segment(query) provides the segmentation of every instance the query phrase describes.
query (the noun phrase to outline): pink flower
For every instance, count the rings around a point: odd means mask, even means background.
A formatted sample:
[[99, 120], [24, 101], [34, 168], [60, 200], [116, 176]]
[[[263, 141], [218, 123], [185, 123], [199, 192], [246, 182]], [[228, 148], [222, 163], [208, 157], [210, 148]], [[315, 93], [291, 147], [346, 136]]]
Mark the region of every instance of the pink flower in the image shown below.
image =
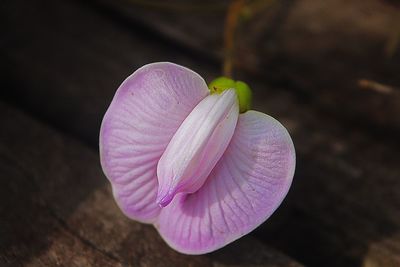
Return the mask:
[[202, 254], [216, 250], [250, 232], [266, 220], [280, 204], [289, 190], [295, 170], [295, 153], [293, 143], [286, 129], [277, 121], [268, 115], [251, 110], [239, 114], [238, 91], [233, 88], [210, 92], [203, 78], [196, 73], [184, 67], [170, 63], [153, 63], [140, 68], [122, 83], [104, 117], [100, 132], [100, 154], [103, 171], [111, 182], [115, 199], [122, 211], [130, 218], [145, 223], [151, 223], [170, 246], [178, 251], [188, 254]]

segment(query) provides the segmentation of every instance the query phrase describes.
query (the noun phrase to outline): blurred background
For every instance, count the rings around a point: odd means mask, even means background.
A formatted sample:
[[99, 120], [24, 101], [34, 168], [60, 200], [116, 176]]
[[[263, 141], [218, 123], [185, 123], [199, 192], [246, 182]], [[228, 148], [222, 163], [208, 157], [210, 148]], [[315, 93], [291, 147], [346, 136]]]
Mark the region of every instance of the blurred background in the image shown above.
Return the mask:
[[[400, 111], [400, 2], [393, 0], [235, 0], [231, 1], [137, 0], [39, 0], [35, 1], [3, 0], [0, 4], [0, 123], [0, 266], [365, 266], [400, 266], [400, 159], [399, 155]], [[140, 66], [157, 61], [169, 61], [189, 67], [209, 81], [226, 73], [247, 82], [253, 90], [255, 109], [271, 115], [281, 121], [292, 135], [297, 154], [297, 167], [292, 188], [282, 205], [271, 218], [249, 236], [216, 253], [191, 257], [178, 254], [167, 247], [152, 228], [126, 219], [114, 204], [111, 193], [98, 161], [98, 134], [101, 120], [117, 88], [123, 80]]]

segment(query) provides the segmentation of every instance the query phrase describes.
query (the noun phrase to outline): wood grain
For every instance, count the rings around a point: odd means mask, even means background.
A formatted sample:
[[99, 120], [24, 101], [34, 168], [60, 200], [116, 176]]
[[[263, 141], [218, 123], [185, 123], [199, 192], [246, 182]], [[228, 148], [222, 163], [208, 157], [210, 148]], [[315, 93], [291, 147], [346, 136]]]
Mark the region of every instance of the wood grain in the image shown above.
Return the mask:
[[[272, 83], [268, 76], [243, 74], [243, 79], [249, 82], [254, 91], [255, 99], [254, 108], [276, 117], [286, 126], [293, 137], [297, 153], [297, 168], [293, 186], [283, 205], [253, 236], [310, 266], [399, 266], [400, 198], [398, 193], [400, 172], [398, 161], [399, 142], [395, 131], [382, 131], [372, 127], [361, 126], [353, 120], [361, 114], [348, 114], [349, 118], [321, 109], [320, 103], [287, 87], [285, 83]], [[60, 1], [56, 3], [42, 0], [40, 6], [30, 3], [15, 1], [4, 9], [7, 16], [1, 16], [11, 28], [19, 31], [5, 31], [0, 52], [7, 63], [0, 75], [9, 89], [4, 95], [8, 101], [54, 126], [60, 131], [70, 134], [90, 145], [92, 149], [97, 147], [97, 136], [101, 119], [119, 83], [138, 66], [154, 61], [170, 60], [194, 69], [208, 80], [219, 75], [219, 65], [206, 52], [187, 50], [178, 37], [160, 37], [149, 32], [149, 27], [128, 18], [121, 19], [117, 11], [78, 2]], [[75, 216], [69, 216], [69, 223], [82, 222], [82, 229], [91, 228], [90, 220], [84, 225], [82, 220]], [[92, 194], [93, 200], [109, 193], [104, 189]], [[348, 108], [345, 103], [336, 104], [339, 113]], [[375, 112], [375, 108], [368, 109], [369, 105], [367, 100], [362, 112]], [[392, 109], [390, 120], [397, 120], [396, 111]], [[111, 250], [116, 258], [125, 253]], [[310, 75], [305, 82], [315, 82]], [[112, 246], [111, 242], [99, 247]], [[319, 79], [317, 71], [312, 74]], [[372, 125], [380, 122], [371, 120]]]
[[[380, 131], [400, 130], [400, 118], [392, 114], [400, 114], [400, 77], [397, 72], [400, 67], [400, 50], [395, 47], [389, 55], [386, 51], [388, 45], [400, 30], [399, 9], [383, 0], [332, 0], [324, 1], [302, 0], [292, 0], [268, 1], [258, 9], [248, 11], [250, 17], [243, 19], [237, 35], [236, 48], [237, 57], [236, 62], [237, 74], [244, 72], [262, 77], [265, 82], [273, 86], [284, 86], [322, 110], [349, 122], [367, 127], [375, 127]], [[226, 9], [211, 10], [207, 12], [167, 12], [163, 9], [143, 7], [130, 0], [93, 0], [93, 6], [103, 10], [107, 8], [124, 15], [127, 20], [138, 21], [167, 39], [174, 40], [198, 53], [206, 55], [213, 60], [222, 61], [223, 53], [223, 28]], [[362, 90], [358, 85], [360, 79], [368, 79], [394, 87], [396, 92], [389, 96], [371, 91]], [[193, 4], [197, 1], [185, 1]]]
[[2, 176], [0, 187], [0, 193], [2, 205], [0, 211], [1, 222], [0, 233], [0, 266], [241, 266], [292, 267], [301, 266], [278, 252], [263, 245], [252, 237], [245, 237], [214, 253], [202, 256], [189, 256], [180, 254], [169, 248], [159, 236], [153, 227], [129, 220], [123, 215], [114, 202], [110, 188], [101, 170], [96, 153], [79, 142], [68, 138], [6, 105], [0, 103], [0, 118], [4, 127], [0, 134], [0, 172]]

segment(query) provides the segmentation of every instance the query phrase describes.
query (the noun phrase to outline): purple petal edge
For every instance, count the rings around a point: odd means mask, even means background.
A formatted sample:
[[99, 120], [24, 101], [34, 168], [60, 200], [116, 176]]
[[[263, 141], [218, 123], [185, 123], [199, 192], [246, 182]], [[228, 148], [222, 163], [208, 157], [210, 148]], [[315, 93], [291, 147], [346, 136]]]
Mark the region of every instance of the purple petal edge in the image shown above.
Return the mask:
[[102, 121], [99, 141], [100, 159], [103, 170], [113, 187], [113, 193], [117, 203], [123, 212], [132, 219], [146, 223], [154, 223], [161, 209], [155, 202], [158, 185], [156, 174], [156, 168], [158, 161], [173, 135], [184, 120], [192, 110], [208, 93], [208, 88], [203, 78], [196, 73], [184, 67], [169, 62], [160, 62], [146, 65], [136, 71], [124, 81], [118, 89]]
[[293, 143], [287, 131], [278, 121], [267, 115], [253, 110], [240, 115], [236, 131], [228, 148], [202, 188], [194, 194], [179, 196], [168, 206], [161, 211], [159, 219], [155, 225], [161, 235], [168, 244], [176, 250], [186, 254], [202, 254], [214, 251], [249, 233], [270, 217], [282, 202], [290, 187], [295, 169], [295, 152]]

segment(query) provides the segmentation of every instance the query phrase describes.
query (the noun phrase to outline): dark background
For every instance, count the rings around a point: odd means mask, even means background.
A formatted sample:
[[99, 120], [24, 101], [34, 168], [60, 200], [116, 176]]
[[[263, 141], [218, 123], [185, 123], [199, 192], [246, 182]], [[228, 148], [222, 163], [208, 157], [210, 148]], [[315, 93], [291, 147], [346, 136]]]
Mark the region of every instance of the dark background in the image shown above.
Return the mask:
[[224, 57], [225, 18], [232, 1], [58, 0], [16, 1], [4, 0], [0, 2], [0, 228], [0, 266], [309, 266], [400, 266], [400, 140], [400, 10], [398, 1], [368, 0], [262, 0], [246, 1], [240, 13], [235, 40], [234, 77], [245, 81], [254, 89], [254, 109], [270, 114], [282, 122], [292, 135], [297, 154], [297, 166], [293, 184], [287, 198], [275, 214], [252, 234], [215, 253], [202, 256], [183, 256], [169, 249], [158, 236], [153, 228], [130, 221], [124, 217], [115, 205], [98, 161], [98, 133], [101, 120], [119, 84], [138, 67], [155, 61], [170, 61], [192, 68], [208, 81], [220, 75]]

